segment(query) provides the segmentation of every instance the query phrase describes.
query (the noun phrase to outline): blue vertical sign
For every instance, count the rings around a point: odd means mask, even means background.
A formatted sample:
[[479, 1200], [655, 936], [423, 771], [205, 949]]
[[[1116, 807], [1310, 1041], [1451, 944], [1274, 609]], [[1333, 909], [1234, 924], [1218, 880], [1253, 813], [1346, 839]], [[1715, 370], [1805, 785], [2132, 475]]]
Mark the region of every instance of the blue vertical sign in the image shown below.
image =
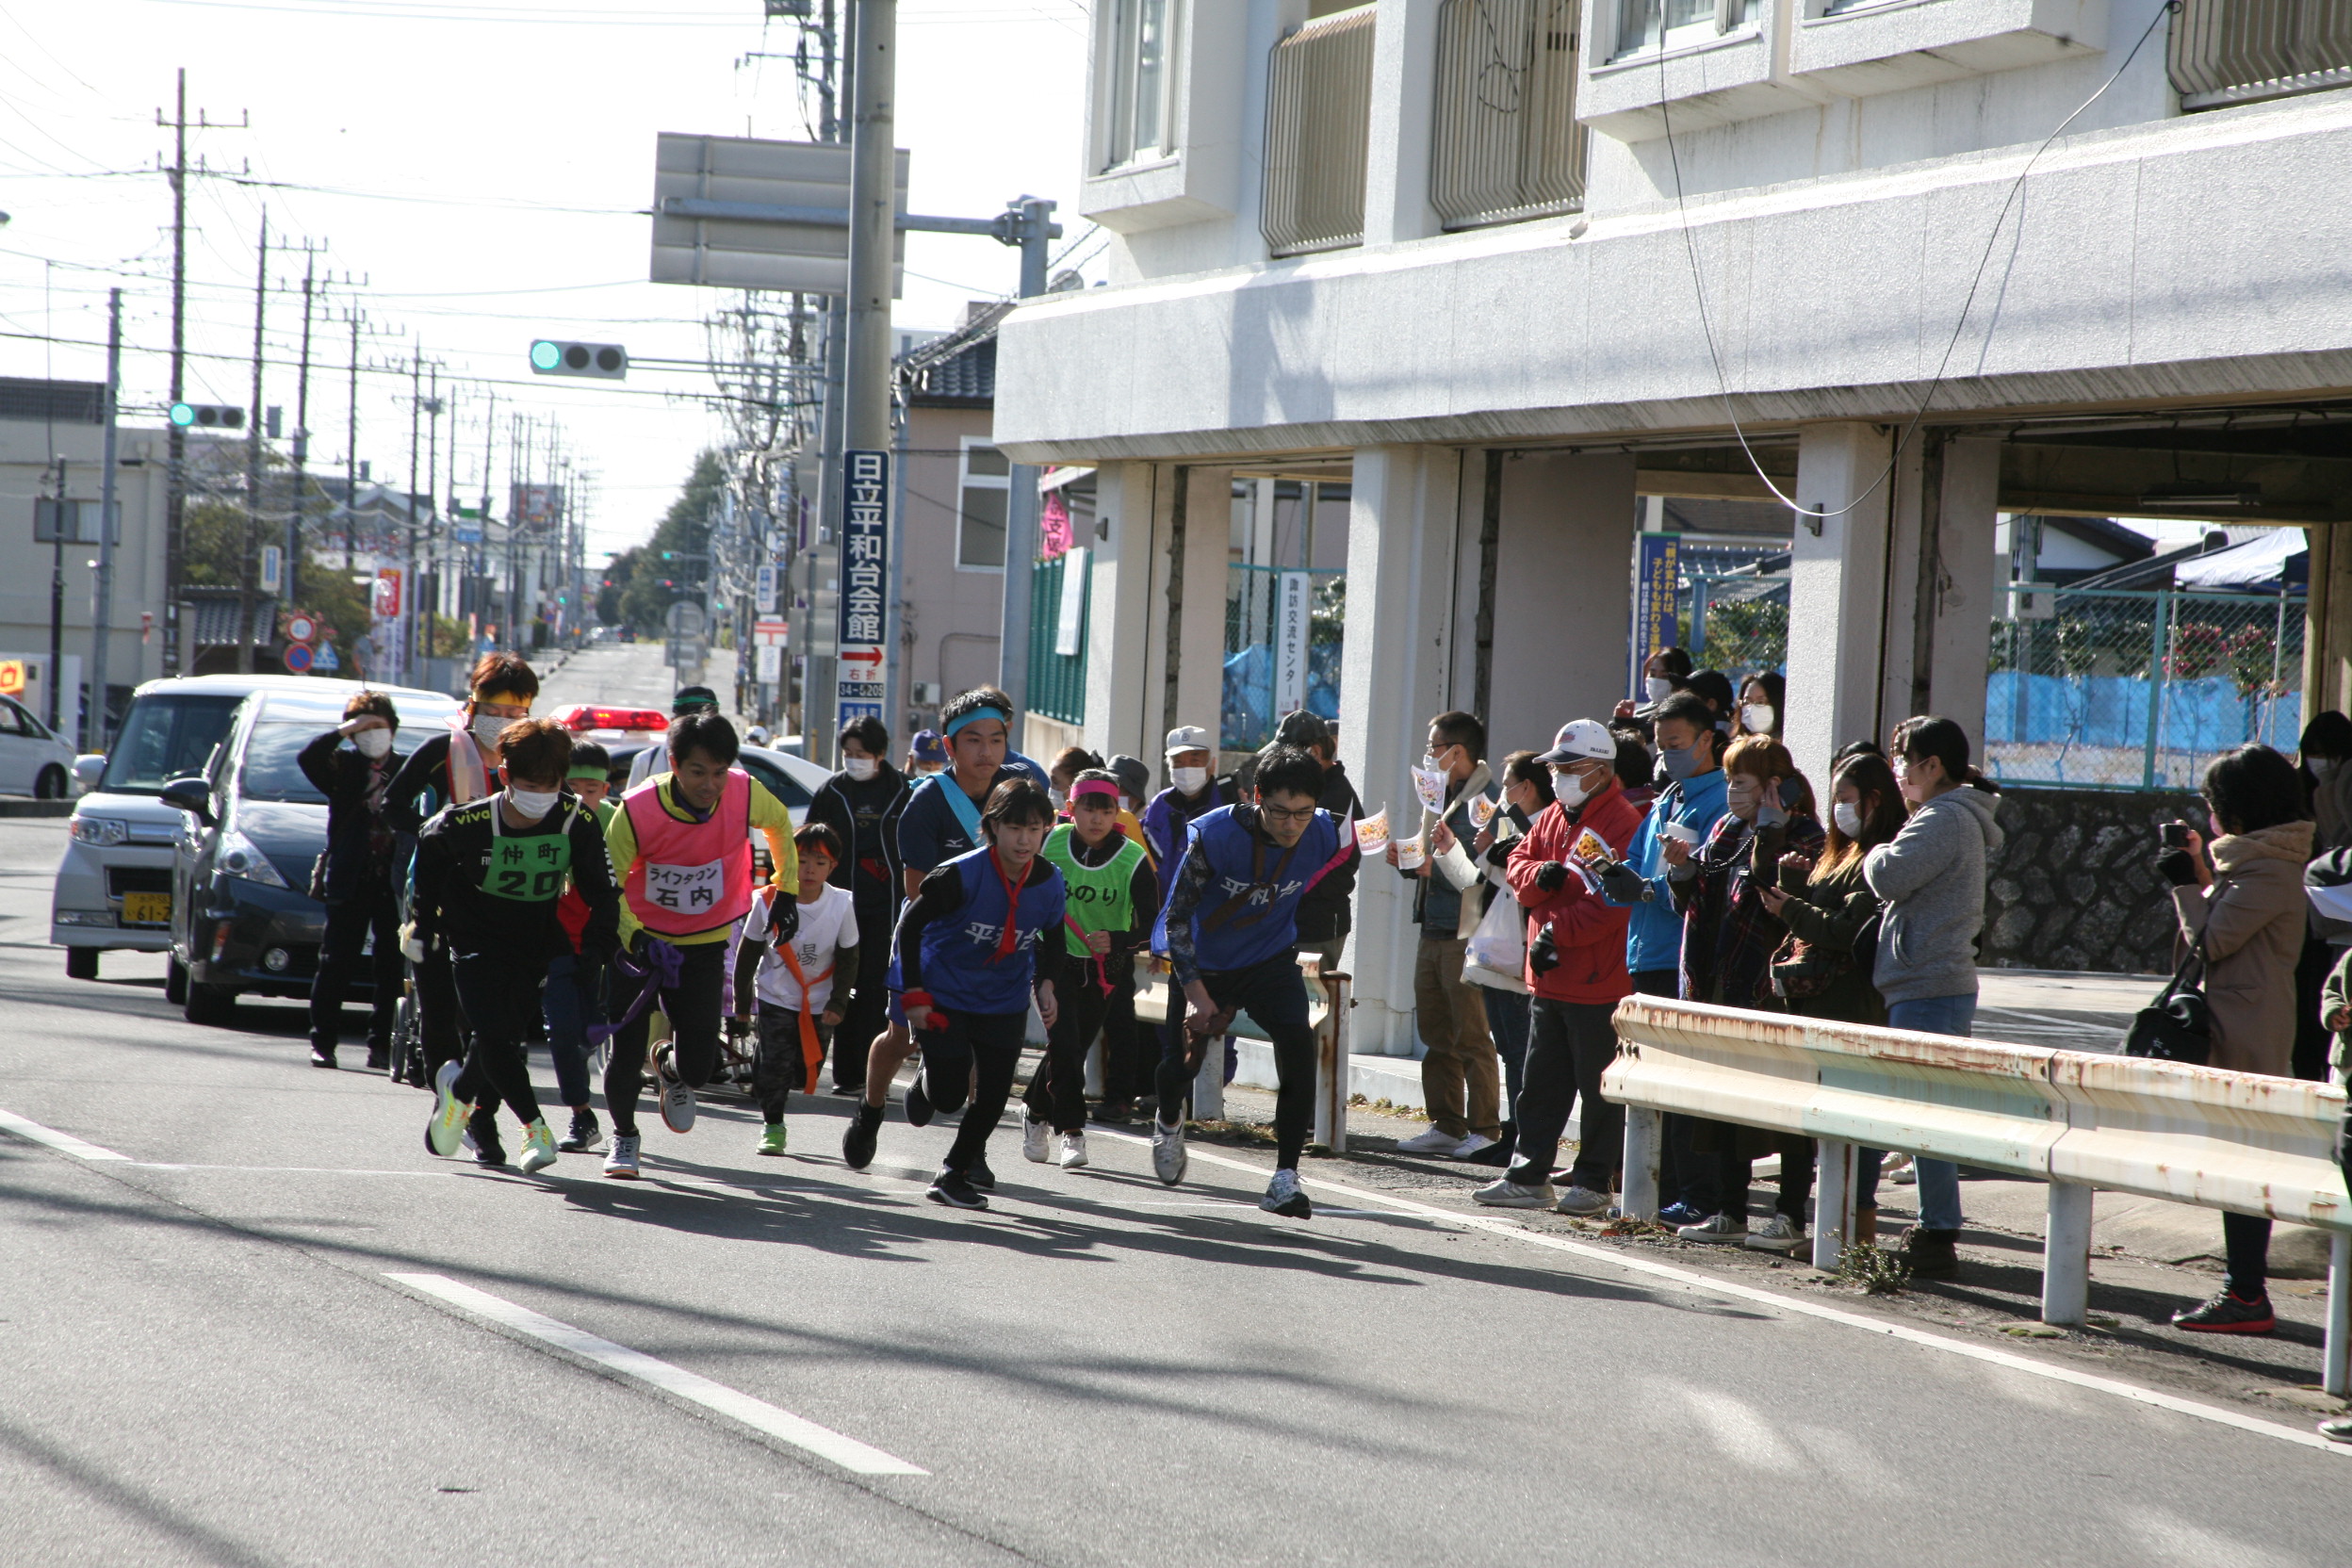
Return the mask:
[[844, 453], [844, 514], [841, 544], [837, 670], [837, 726], [863, 716], [883, 717], [886, 694], [888, 543], [890, 454], [882, 450], [851, 450]]
[[1637, 540], [1627, 690], [1638, 698], [1643, 692], [1643, 672], [1651, 656], [1675, 644], [1678, 636], [1678, 534], [1646, 531], [1638, 535]]

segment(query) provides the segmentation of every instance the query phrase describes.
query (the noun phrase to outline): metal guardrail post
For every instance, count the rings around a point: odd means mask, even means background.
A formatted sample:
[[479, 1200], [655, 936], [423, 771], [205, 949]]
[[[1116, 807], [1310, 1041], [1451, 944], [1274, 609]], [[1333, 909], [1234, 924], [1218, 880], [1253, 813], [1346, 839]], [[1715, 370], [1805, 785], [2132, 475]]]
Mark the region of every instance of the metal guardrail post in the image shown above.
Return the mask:
[[1627, 1217], [1655, 1221], [1658, 1212], [1659, 1164], [1662, 1140], [1662, 1116], [1657, 1109], [1639, 1106], [1627, 1106], [1624, 1138], [1624, 1183], [1621, 1207]]
[[1349, 1004], [1349, 977], [1343, 973], [1321, 974], [1315, 959], [1301, 959], [1301, 967], [1324, 990], [1327, 1013], [1317, 1031], [1318, 1057], [1313, 1139], [1337, 1155], [1347, 1152], [1348, 1111], [1351, 1088], [1347, 1022]]
[[2323, 1389], [2327, 1393], [2342, 1397], [2352, 1396], [2352, 1369], [2347, 1364], [2352, 1361], [2352, 1234], [2339, 1230], [2331, 1234], [2328, 1298], [2324, 1357]]
[[[1207, 1044], [1192, 1090], [1192, 1119], [1199, 1120], [1222, 1120], [1224, 1116], [1223, 1098], [1226, 1044], [1220, 1036]], [[1170, 1006], [1179, 1005], [1173, 998]]]
[[2048, 1186], [2048, 1216], [2041, 1317], [2045, 1324], [2082, 1326], [2087, 1310], [2088, 1263], [2093, 1210], [2093, 1188], [2076, 1184], [2052, 1180]]
[[1854, 1146], [1845, 1140], [1818, 1139], [1818, 1177], [1812, 1245], [1813, 1266], [1827, 1272], [1837, 1270], [1843, 1249], [1852, 1242], [1854, 1223], [1853, 1172]]

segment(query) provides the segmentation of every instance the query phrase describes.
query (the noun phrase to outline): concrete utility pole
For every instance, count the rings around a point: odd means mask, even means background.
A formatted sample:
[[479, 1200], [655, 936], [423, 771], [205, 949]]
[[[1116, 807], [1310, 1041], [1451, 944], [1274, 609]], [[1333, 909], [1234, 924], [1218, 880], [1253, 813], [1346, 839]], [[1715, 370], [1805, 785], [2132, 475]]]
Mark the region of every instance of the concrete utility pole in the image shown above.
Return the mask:
[[[1018, 745], [1026, 738], [1019, 731], [1028, 710], [1027, 674], [1034, 608], [1032, 598], [1041, 524], [1040, 469], [1017, 464], [1009, 469], [1006, 547], [1001, 614], [999, 684], [1014, 703], [1017, 726], [1013, 739]], [[1020, 297], [1041, 296], [1047, 290], [1048, 245], [1054, 203], [1025, 195], [1012, 204], [1007, 214], [1013, 242], [1021, 246]]]
[[299, 366], [295, 426], [292, 436], [293, 499], [286, 531], [284, 578], [285, 609], [300, 609], [299, 568], [304, 511], [308, 439], [307, 399], [314, 295], [314, 265], [307, 257], [302, 286], [303, 314]]
[[52, 454], [56, 471], [56, 496], [53, 532], [53, 564], [50, 600], [48, 660], [45, 721], [50, 730], [62, 730], [62, 625], [64, 584], [64, 543], [74, 510], [68, 497], [66, 459], [60, 454]]
[[[888, 460], [890, 442], [891, 312], [896, 223], [894, 120], [897, 0], [857, 0], [850, 74], [853, 100], [850, 221], [848, 229], [846, 340], [842, 360], [843, 411], [839, 465], [826, 481], [842, 501], [827, 508], [841, 532], [837, 596], [846, 605], [851, 590], [850, 467]], [[882, 669], [853, 666], [845, 637], [837, 645], [836, 678], [822, 727], [811, 730], [805, 713], [803, 728], [816, 745], [839, 731], [841, 688], [855, 679], [880, 683]], [[880, 648], [887, 648], [894, 608], [883, 597]], [[887, 517], [889, 486], [884, 485], [882, 505]]]
[[[355, 534], [358, 524], [356, 483], [356, 446], [359, 433], [357, 408], [359, 336], [364, 312], [353, 306], [349, 312], [351, 332], [349, 369], [348, 439], [346, 467], [347, 485], [344, 569], [347, 575], [354, 571]], [[414, 582], [403, 583], [404, 592], [414, 594]]]
[[238, 618], [233, 633], [237, 643], [237, 671], [244, 674], [254, 673], [253, 621], [255, 606], [262, 471], [264, 335], [269, 244], [266, 205], [261, 210], [257, 259], [251, 405], [248, 412], [247, 512], [239, 578]]
[[406, 558], [412, 587], [408, 596], [412, 614], [425, 616], [426, 635], [424, 643], [425, 657], [431, 658], [430, 612], [418, 610], [413, 585], [416, 574], [417, 547], [416, 499], [418, 476], [418, 424], [421, 409], [420, 363], [420, 342], [413, 340], [411, 362], [411, 428], [409, 433], [409, 471], [406, 500], [403, 509], [406, 526]]
[[109, 289], [109, 325], [99, 531], [99, 551], [93, 592], [92, 650], [89, 673], [90, 693], [89, 724], [81, 745], [84, 751], [106, 751], [108, 740], [107, 691], [113, 590], [114, 519], [117, 508], [118, 421], [122, 332], [122, 289]]

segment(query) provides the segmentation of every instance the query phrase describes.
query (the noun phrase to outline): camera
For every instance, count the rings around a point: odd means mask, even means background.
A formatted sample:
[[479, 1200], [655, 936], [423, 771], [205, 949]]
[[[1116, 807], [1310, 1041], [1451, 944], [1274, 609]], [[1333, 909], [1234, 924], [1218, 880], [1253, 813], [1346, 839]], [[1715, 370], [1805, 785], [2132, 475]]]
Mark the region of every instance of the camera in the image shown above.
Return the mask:
[[2188, 848], [2190, 829], [2186, 824], [2175, 821], [2161, 825], [2160, 837], [2162, 845], [2168, 849], [2184, 849]]
[[1527, 966], [1530, 972], [1539, 975], [1545, 973], [1558, 966], [1560, 960], [1552, 923], [1546, 922], [1540, 929], [1527, 953]]

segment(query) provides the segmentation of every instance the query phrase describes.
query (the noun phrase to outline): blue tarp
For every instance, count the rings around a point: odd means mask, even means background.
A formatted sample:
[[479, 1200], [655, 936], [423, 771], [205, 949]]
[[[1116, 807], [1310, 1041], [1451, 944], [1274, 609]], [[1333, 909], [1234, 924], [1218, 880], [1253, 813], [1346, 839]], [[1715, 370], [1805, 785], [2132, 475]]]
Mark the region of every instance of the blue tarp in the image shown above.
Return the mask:
[[[1229, 656], [1224, 663], [1220, 740], [1224, 749], [1254, 751], [1271, 739], [1276, 720], [1273, 710], [1273, 657], [1271, 647], [1258, 644]], [[1328, 719], [1336, 719], [1342, 644], [1331, 642], [1310, 645], [1305, 705], [1308, 710]]]
[[[1987, 678], [1985, 731], [1987, 748], [2005, 744], [2089, 751], [2146, 750], [2149, 735], [2151, 687], [2145, 678], [2115, 677], [2074, 678], [1999, 672]], [[2225, 677], [2166, 681], [2158, 705], [2157, 751], [2210, 756], [2256, 740], [2292, 752], [2301, 731], [2301, 694], [2296, 691], [2246, 697]], [[2021, 773], [2004, 771], [2002, 776], [2138, 783], [2138, 778], [2103, 778], [2088, 756], [2073, 769], [2029, 764]]]

